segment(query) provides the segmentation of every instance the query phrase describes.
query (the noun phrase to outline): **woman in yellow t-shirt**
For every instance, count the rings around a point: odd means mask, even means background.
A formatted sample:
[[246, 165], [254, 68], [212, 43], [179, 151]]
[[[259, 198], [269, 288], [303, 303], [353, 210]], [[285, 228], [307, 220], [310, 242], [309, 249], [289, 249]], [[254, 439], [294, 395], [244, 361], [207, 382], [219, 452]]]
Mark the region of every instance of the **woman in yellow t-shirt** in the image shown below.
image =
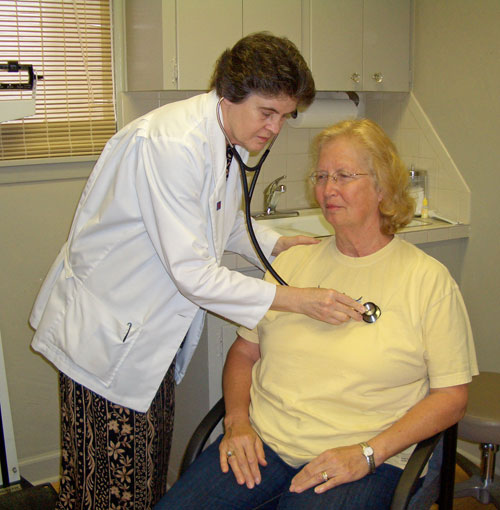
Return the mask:
[[312, 181], [316, 198], [328, 222], [335, 228], [335, 235], [316, 245], [292, 247], [273, 262], [278, 272], [294, 287], [330, 287], [333, 281], [339, 291], [375, 304], [365, 322], [350, 321], [335, 328], [316, 320], [286, 311], [269, 311], [253, 331], [241, 328], [225, 364], [223, 383], [226, 410], [225, 435], [207, 449], [155, 508], [240, 509], [256, 508], [382, 510], [390, 507], [391, 497], [414, 444], [454, 424], [463, 416], [467, 401], [467, 383], [478, 373], [470, 326], [459, 288], [443, 265], [419, 249], [394, 235], [413, 218], [414, 204], [407, 191], [408, 174], [394, 146], [380, 127], [366, 119], [342, 122], [323, 131], [315, 140]]

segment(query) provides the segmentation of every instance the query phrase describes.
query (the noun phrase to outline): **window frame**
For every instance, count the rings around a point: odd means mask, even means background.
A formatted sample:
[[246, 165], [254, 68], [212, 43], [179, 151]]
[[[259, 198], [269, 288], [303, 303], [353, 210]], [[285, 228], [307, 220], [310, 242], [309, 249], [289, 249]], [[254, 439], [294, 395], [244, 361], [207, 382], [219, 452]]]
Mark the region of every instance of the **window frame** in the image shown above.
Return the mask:
[[[87, 156], [76, 156], [54, 157], [7, 160], [0, 160], [0, 185], [21, 183], [38, 182], [71, 179], [87, 179], [100, 155], [89, 155]], [[118, 130], [122, 125], [122, 113], [121, 94], [125, 89], [125, 30], [125, 15], [124, 0], [110, 0], [112, 55], [113, 92], [116, 124]]]

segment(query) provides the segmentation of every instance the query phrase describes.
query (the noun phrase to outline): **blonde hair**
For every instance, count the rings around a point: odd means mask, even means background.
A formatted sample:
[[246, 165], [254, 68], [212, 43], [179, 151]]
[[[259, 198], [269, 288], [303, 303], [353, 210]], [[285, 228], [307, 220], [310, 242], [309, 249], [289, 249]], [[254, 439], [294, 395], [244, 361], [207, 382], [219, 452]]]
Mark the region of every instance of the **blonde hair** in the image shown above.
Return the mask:
[[394, 144], [379, 125], [368, 119], [355, 119], [340, 122], [325, 129], [314, 138], [312, 145], [312, 169], [316, 171], [321, 151], [326, 144], [338, 138], [343, 137], [356, 141], [366, 152], [368, 156], [369, 165], [378, 189], [382, 195], [382, 199], [379, 204], [379, 210], [381, 217], [381, 231], [385, 234], [392, 234], [409, 223], [414, 215], [415, 203], [408, 190], [409, 177], [407, 168], [402, 161]]

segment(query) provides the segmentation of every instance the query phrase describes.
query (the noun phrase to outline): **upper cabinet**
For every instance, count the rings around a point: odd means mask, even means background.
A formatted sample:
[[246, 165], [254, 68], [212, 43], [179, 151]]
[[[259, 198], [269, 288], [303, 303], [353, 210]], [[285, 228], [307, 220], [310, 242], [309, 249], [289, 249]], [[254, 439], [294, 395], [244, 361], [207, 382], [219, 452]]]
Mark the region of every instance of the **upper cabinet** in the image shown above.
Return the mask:
[[233, 46], [242, 36], [256, 31], [267, 30], [276, 35], [287, 36], [300, 48], [302, 33], [302, 0], [150, 0], [146, 3], [142, 0], [127, 0], [125, 4], [127, 63], [127, 91], [164, 90], [206, 90], [217, 59], [225, 49]]
[[243, 35], [261, 31], [268, 31], [278, 36], [285, 36], [291, 40], [300, 50], [302, 46], [302, 4], [303, 0], [243, 0]]
[[207, 89], [214, 65], [217, 59], [226, 48], [231, 47], [242, 37], [242, 4], [240, 0], [177, 0], [177, 7], [177, 88], [183, 90], [203, 90]]
[[266, 30], [280, 36], [286, 36], [295, 43], [311, 66], [318, 90], [391, 91], [409, 91], [410, 0], [147, 0], [125, 0], [126, 21], [127, 91], [164, 90], [206, 90], [216, 61], [220, 54], [243, 36], [256, 31]]
[[310, 39], [309, 52], [309, 60], [318, 90], [357, 91], [408, 91], [410, 87], [410, 0], [309, 0]]

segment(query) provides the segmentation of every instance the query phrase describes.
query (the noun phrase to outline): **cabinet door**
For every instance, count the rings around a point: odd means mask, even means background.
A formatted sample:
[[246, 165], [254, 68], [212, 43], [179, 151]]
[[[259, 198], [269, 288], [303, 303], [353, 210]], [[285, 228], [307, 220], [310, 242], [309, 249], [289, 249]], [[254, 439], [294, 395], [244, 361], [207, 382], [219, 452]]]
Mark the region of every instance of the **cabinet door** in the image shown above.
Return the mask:
[[228, 0], [177, 0], [178, 83], [178, 88], [184, 90], [207, 90], [216, 60], [225, 49], [232, 46], [242, 35], [242, 1]]
[[254, 32], [261, 31], [268, 31], [277, 36], [287, 36], [301, 51], [302, 39], [302, 0], [243, 0], [243, 35], [247, 35]]
[[[145, 8], [143, 0], [128, 0], [124, 4], [125, 9], [126, 51], [127, 91], [160, 90], [164, 88], [162, 63], [163, 55], [163, 34], [162, 25], [164, 0], [150, 0]], [[175, 13], [175, 7], [172, 12]]]
[[363, 21], [364, 25], [363, 44], [363, 90], [370, 91], [408, 91], [410, 86], [410, 66], [409, 62], [410, 42], [410, 0], [364, 0]]
[[311, 47], [310, 62], [317, 89], [322, 90], [361, 90], [362, 60], [362, 24], [363, 0], [310, 0], [310, 37]]

